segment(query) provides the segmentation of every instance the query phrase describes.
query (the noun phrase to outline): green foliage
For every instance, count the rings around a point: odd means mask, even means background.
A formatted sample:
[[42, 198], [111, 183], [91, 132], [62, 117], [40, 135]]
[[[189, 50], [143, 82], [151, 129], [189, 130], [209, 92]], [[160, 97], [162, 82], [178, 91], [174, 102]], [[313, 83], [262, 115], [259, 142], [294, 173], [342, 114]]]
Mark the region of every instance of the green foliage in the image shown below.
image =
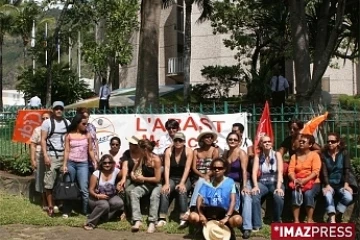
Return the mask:
[[92, 0], [87, 2], [82, 2], [76, 5], [70, 15], [71, 17], [69, 25], [72, 29], [83, 28], [87, 28], [91, 29], [96, 22], [100, 29], [98, 32], [100, 41], [98, 41], [93, 37], [86, 39], [82, 48], [84, 55], [85, 61], [90, 64], [98, 72], [103, 72], [111, 61], [123, 65], [129, 63], [132, 57], [132, 47], [130, 40], [132, 35], [138, 26], [138, 16], [139, 6], [137, 0], [116, 0], [112, 1], [96, 0]]
[[258, 70], [260, 71], [252, 71], [248, 74], [247, 74], [245, 78], [247, 82], [247, 92], [246, 99], [254, 103], [263, 103], [271, 97], [270, 80], [272, 76], [271, 72], [272, 71], [266, 67], [268, 66], [263, 66]]
[[[81, 99], [84, 95], [89, 94], [89, 90], [87, 88], [87, 84], [79, 80], [76, 74], [73, 70], [69, 69], [69, 65], [59, 64], [54, 64], [52, 71], [53, 82], [52, 93], [52, 101], [56, 100], [60, 100], [64, 101], [65, 105], [73, 103]], [[47, 80], [46, 75], [46, 67], [40, 67], [36, 69], [34, 75], [31, 68], [25, 69], [23, 73], [18, 77], [18, 81], [17, 90], [24, 92], [25, 98], [29, 99], [30, 98], [36, 95], [45, 103], [46, 95], [46, 84]]]
[[205, 100], [211, 98], [219, 99], [220, 98], [224, 98], [228, 97], [229, 88], [235, 85], [240, 79], [243, 74], [241, 70], [240, 70], [238, 66], [219, 66], [208, 66], [204, 67], [201, 71], [202, 76], [203, 76], [210, 82], [205, 84], [200, 84], [192, 86], [192, 95], [198, 97], [197, 101]]
[[6, 171], [16, 175], [23, 176], [27, 176], [32, 174], [32, 170], [30, 162], [30, 157], [27, 153], [23, 155], [17, 156], [14, 158], [8, 158], [0, 157], [0, 170]]
[[343, 94], [339, 96], [339, 101], [341, 108], [352, 110], [355, 110], [360, 111], [360, 99], [358, 95], [352, 96], [347, 95]]

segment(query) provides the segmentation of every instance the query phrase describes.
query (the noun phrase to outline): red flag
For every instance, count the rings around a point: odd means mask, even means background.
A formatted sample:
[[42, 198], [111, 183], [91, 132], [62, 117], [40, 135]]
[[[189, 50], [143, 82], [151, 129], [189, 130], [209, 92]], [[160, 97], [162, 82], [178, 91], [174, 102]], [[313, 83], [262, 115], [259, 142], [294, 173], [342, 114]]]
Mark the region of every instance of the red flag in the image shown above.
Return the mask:
[[266, 101], [264, 109], [256, 132], [255, 140], [254, 144], [255, 150], [257, 150], [259, 141], [260, 141], [261, 137], [265, 135], [269, 136], [272, 141], [274, 140], [274, 136], [271, 122], [270, 115], [270, 111], [268, 102]]

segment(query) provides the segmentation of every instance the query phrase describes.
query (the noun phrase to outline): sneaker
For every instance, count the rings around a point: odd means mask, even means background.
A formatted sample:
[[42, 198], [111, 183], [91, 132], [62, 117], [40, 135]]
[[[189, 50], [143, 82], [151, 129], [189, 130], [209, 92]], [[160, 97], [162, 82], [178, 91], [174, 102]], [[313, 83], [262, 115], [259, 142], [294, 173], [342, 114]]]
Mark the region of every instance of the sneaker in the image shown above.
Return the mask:
[[249, 230], [244, 230], [244, 232], [242, 238], [245, 239], [249, 239], [251, 234], [251, 231]]
[[255, 228], [251, 231], [255, 233], [260, 231], [260, 228]]
[[51, 207], [49, 207], [47, 213], [49, 217], [53, 217], [54, 215], [54, 209]]
[[54, 206], [53, 209], [54, 213], [56, 214], [60, 212], [58, 206]]
[[66, 219], [70, 217], [69, 216], [68, 214], [64, 214], [63, 213], [62, 218]]
[[164, 226], [168, 223], [164, 220], [161, 220], [157, 222], [156, 227], [159, 228]]
[[181, 219], [178, 229], [185, 229], [188, 225], [188, 221], [182, 220]]
[[152, 222], [151, 222], [148, 227], [147, 232], [148, 233], [154, 233], [156, 229], [155, 226], [156, 225]]
[[131, 231], [134, 232], [138, 232], [141, 226], [142, 226], [142, 222], [140, 221], [136, 221], [134, 225], [131, 227]]

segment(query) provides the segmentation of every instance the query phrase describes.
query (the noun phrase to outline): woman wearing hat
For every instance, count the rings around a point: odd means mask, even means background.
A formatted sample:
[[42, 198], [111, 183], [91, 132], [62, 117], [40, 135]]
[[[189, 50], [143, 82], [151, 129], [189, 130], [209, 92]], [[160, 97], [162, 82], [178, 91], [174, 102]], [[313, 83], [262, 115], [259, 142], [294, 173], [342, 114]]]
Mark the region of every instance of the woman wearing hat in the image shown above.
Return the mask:
[[121, 163], [121, 173], [122, 177], [118, 185], [120, 192], [125, 192], [125, 198], [124, 196], [125, 206], [125, 210], [121, 218], [122, 219], [128, 218], [129, 220], [131, 217], [131, 212], [130, 193], [132, 189], [137, 185], [132, 181], [130, 176], [135, 164], [137, 164], [143, 155], [142, 150], [139, 148], [138, 143], [139, 140], [143, 139], [143, 136], [134, 135], [125, 139], [129, 142], [129, 149], [125, 151], [120, 159]]
[[284, 196], [283, 173], [283, 162], [282, 155], [272, 149], [273, 145], [270, 137], [265, 135], [261, 138], [259, 143], [260, 153], [255, 156], [253, 167], [252, 176], [253, 183], [252, 196], [253, 194], [252, 215], [253, 222], [252, 229], [257, 230], [261, 228], [262, 224], [261, 215], [261, 199], [265, 197], [266, 195], [271, 194], [274, 200], [273, 204], [274, 208], [273, 218], [273, 222], [281, 222], [281, 217], [283, 209], [284, 203]]
[[189, 221], [194, 224], [199, 223], [206, 225], [208, 220], [210, 219], [219, 221], [219, 225], [224, 225], [226, 224], [233, 228], [241, 226], [242, 222], [242, 218], [236, 209], [239, 209], [240, 202], [239, 195], [237, 194], [234, 180], [225, 176], [229, 165], [228, 161], [221, 158], [217, 158], [212, 161], [210, 166], [213, 176], [211, 179], [210, 184], [203, 184], [199, 191], [196, 203], [196, 212], [192, 212], [189, 217]]
[[[188, 206], [187, 199], [188, 201], [187, 192], [191, 189], [191, 184], [189, 178], [188, 178], [192, 162], [193, 156], [193, 150], [185, 145], [186, 141], [185, 135], [181, 132], [177, 132], [174, 136], [173, 141], [173, 146], [165, 151], [165, 160], [164, 165], [165, 169], [164, 174], [164, 184], [162, 188], [161, 194], [160, 209], [160, 220], [157, 225], [157, 227], [161, 227], [165, 225], [169, 206], [169, 198], [172, 193], [176, 192], [180, 215], [181, 220], [187, 211]], [[181, 221], [180, 228], [184, 226], [186, 222]]]

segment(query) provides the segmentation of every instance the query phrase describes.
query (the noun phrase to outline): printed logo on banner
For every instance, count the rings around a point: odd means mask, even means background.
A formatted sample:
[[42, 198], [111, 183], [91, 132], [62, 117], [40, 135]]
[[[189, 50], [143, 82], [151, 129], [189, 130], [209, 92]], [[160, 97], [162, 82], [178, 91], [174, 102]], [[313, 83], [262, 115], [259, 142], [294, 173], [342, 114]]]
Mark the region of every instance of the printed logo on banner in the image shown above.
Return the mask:
[[118, 136], [115, 131], [115, 128], [112, 122], [108, 118], [104, 117], [99, 117], [92, 120], [90, 121], [96, 128], [97, 137], [99, 142], [99, 147], [100, 151], [102, 154], [106, 152], [110, 149], [109, 142], [112, 137], [117, 136]]
[[304, 224], [286, 223], [271, 223], [271, 240], [288, 240], [292, 239], [301, 240], [316, 240], [331, 239], [354, 240], [355, 238], [355, 223], [338, 223], [336, 224], [322, 223]]

